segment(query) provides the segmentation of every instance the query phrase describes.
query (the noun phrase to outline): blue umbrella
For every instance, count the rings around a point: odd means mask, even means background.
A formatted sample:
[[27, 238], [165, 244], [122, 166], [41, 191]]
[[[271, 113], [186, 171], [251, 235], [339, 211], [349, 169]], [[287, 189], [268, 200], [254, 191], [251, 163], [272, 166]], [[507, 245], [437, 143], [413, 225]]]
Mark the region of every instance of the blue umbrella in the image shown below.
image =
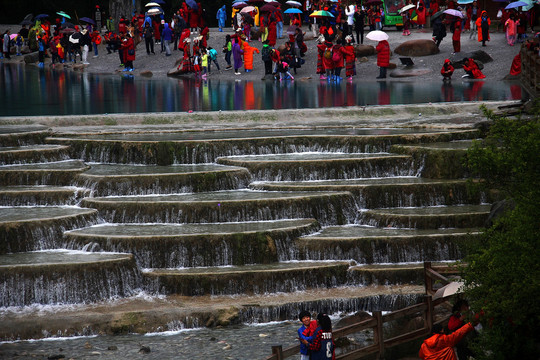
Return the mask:
[[186, 4], [191, 8], [195, 10], [198, 10], [198, 6], [196, 2], [193, 0], [186, 0]]
[[474, 0], [458, 0], [457, 3], [460, 4], [465, 5], [463, 4], [468, 4], [473, 3]]
[[159, 4], [163, 4], [161, 5], [165, 4], [165, 1], [163, 0], [154, 0], [152, 1]]
[[506, 6], [505, 9], [510, 9], [529, 5], [529, 4], [523, 1], [515, 1]]
[[49, 17], [49, 15], [47, 14], [40, 14], [35, 17], [36, 20], [40, 20], [40, 19]]
[[286, 14], [301, 14], [302, 12], [302, 11], [296, 8], [290, 8], [286, 10], [283, 12]]

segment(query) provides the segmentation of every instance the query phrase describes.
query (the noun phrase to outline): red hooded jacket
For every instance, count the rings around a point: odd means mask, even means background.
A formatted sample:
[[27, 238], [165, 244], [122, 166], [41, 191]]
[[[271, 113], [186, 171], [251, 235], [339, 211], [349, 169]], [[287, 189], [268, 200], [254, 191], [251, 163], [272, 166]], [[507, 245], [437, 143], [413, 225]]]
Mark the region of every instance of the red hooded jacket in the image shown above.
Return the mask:
[[468, 323], [450, 335], [439, 334], [435, 334], [424, 341], [419, 352], [419, 357], [423, 360], [457, 360], [453, 347], [469, 332], [474, 329], [472, 325]]
[[390, 58], [390, 49], [388, 41], [384, 40], [378, 42], [378, 44], [376, 48], [377, 56], [377, 66], [383, 67], [387, 67], [389, 66]]

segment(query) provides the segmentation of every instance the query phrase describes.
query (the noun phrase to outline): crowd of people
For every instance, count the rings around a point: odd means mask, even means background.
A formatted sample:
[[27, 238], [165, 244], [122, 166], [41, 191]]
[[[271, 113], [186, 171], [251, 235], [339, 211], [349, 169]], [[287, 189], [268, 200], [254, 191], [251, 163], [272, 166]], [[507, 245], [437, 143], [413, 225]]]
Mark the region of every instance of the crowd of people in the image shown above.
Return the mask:
[[[220, 7], [217, 12], [218, 31], [222, 32], [230, 24], [234, 33], [224, 35], [222, 52], [225, 63], [224, 70], [234, 70], [235, 75], [254, 71], [255, 55], [260, 56], [264, 66], [264, 74], [280, 80], [294, 80], [294, 75], [305, 62], [303, 58], [308, 50], [304, 39], [306, 31], [311, 32], [316, 40], [317, 65], [314, 70], [321, 80], [340, 81], [345, 67], [345, 78], [350, 82], [356, 74], [355, 44], [364, 44], [364, 30], [382, 30], [385, 15], [384, 8], [376, 3], [368, 6], [323, 0], [302, 2], [300, 11], [288, 13], [281, 8], [281, 4], [274, 6], [260, 6], [232, 5], [229, 23], [226, 5]], [[23, 45], [28, 45], [31, 51], [38, 51], [39, 65], [43, 66], [45, 57], [50, 56], [52, 64], [69, 62], [76, 63], [78, 58], [85, 65], [89, 64], [88, 53], [93, 50], [93, 57], [99, 57], [99, 48], [105, 47], [107, 54], [118, 53], [119, 65], [125, 71], [133, 71], [138, 44], [143, 43], [147, 54], [154, 55], [159, 51], [169, 57], [175, 49], [182, 53], [178, 73], [191, 74], [204, 79], [211, 73], [212, 65], [221, 71], [219, 51], [208, 46], [209, 29], [205, 21], [205, 11], [201, 3], [189, 6], [186, 1], [170, 16], [165, 16], [162, 11], [141, 13], [135, 12], [132, 17], [121, 16], [117, 25], [111, 16], [101, 26], [101, 14], [98, 26], [93, 20], [78, 26], [71, 24], [60, 17], [51, 23], [47, 18], [35, 19], [29, 29], [24, 25], [14, 37], [8, 30], [1, 36], [3, 55], [8, 59], [14, 46], [16, 55], [21, 55]], [[461, 33], [469, 31], [471, 36], [476, 34], [483, 47], [489, 42], [491, 21], [486, 11], [478, 8], [477, 1], [462, 7], [452, 0], [447, 0], [443, 7], [438, 1], [407, 0], [405, 11], [401, 11], [403, 35], [408, 36], [413, 26], [422, 32], [428, 18], [433, 28], [433, 39], [438, 47], [449, 31], [452, 35], [453, 56], [461, 51]], [[534, 25], [528, 12], [501, 9], [497, 15], [506, 33], [508, 46], [526, 40], [526, 27]], [[377, 64], [380, 69], [377, 79], [386, 79], [391, 50], [387, 40], [380, 40], [376, 47]], [[476, 79], [485, 77], [472, 59], [464, 59], [466, 74]], [[444, 80], [450, 80], [454, 68], [448, 58], [441, 71]], [[277, 40], [287, 37], [284, 45], [277, 47]], [[450, 14], [442, 13], [443, 9], [454, 9], [457, 13]], [[254, 46], [253, 41], [261, 41], [262, 47]], [[317, 11], [325, 14], [314, 16], [307, 16]], [[284, 23], [288, 23], [288, 28], [284, 33]]]

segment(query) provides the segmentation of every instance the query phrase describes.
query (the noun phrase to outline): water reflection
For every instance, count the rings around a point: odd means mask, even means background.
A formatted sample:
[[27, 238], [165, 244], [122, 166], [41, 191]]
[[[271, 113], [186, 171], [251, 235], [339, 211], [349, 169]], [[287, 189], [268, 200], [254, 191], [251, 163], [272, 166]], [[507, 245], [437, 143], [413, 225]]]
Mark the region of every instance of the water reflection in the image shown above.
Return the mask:
[[458, 79], [452, 83], [430, 82], [344, 82], [336, 84], [316, 80], [291, 82], [251, 81], [226, 81], [215, 79], [204, 81], [189, 79], [149, 79], [125, 75], [99, 75], [69, 71], [54, 71], [13, 64], [0, 64], [0, 116], [93, 114], [145, 112], [203, 111], [305, 108], [422, 103], [521, 99], [523, 93], [519, 85], [502, 82], [472, 81], [462, 81]]

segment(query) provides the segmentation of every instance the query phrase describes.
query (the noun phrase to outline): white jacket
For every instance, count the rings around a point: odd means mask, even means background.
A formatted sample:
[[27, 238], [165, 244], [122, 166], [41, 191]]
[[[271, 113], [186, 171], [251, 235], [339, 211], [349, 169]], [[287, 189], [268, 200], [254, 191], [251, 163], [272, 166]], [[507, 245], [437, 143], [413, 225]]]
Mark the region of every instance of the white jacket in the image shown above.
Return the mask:
[[345, 9], [345, 13], [347, 16], [347, 21], [348, 25], [354, 25], [354, 17], [355, 9], [354, 5], [350, 5]]

